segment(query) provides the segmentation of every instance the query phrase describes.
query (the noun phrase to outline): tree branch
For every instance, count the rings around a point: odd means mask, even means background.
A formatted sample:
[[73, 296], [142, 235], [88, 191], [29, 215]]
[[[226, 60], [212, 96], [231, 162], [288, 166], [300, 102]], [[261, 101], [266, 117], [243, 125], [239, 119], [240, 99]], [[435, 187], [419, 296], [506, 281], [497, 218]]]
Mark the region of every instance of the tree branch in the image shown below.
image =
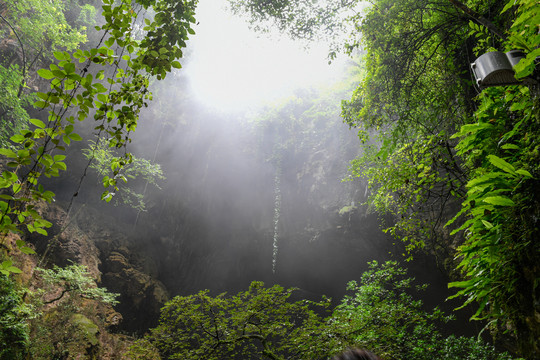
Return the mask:
[[464, 4], [457, 0], [447, 0], [451, 3], [457, 8], [462, 11], [468, 16], [474, 20], [478, 23], [485, 26], [491, 32], [496, 35], [503, 40], [507, 40], [506, 35], [501, 31], [490, 21], [485, 18], [480, 14], [468, 7]]

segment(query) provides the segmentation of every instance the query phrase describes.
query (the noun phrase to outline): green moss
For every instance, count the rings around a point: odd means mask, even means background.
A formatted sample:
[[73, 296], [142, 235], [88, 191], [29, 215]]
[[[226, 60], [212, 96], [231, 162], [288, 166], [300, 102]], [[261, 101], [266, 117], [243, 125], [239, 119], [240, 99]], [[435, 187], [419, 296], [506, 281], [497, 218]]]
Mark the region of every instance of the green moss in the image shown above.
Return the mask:
[[357, 207], [353, 205], [347, 205], [349, 206], [345, 206], [339, 210], [339, 215], [344, 215], [350, 213], [355, 210], [357, 209]]
[[99, 327], [87, 317], [81, 314], [74, 314], [71, 319], [73, 324], [80, 329], [82, 334], [89, 344], [94, 345], [94, 346], [99, 344], [98, 333], [99, 335]]

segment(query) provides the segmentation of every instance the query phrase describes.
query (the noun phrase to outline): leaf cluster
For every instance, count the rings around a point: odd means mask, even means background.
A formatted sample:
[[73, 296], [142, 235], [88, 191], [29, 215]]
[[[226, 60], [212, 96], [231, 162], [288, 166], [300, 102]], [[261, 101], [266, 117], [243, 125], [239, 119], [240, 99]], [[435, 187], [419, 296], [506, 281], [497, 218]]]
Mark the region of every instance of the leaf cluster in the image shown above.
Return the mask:
[[[159, 188], [158, 181], [166, 179], [159, 164], [155, 164], [143, 158], [139, 158], [130, 154], [126, 162], [125, 158], [121, 156], [117, 156], [116, 148], [109, 147], [102, 141], [99, 142], [89, 141], [90, 148], [83, 149], [83, 153], [86, 158], [91, 161], [90, 168], [94, 169], [102, 179], [103, 186], [107, 189], [102, 195], [102, 199], [108, 202], [116, 195], [116, 205], [123, 204], [127, 205], [140, 211], [145, 211], [144, 194], [136, 191], [132, 188], [120, 185], [118, 179], [125, 183], [129, 180], [141, 179], [145, 181], [147, 185], [150, 184]], [[110, 173], [116, 169], [116, 166], [121, 167], [121, 171], [114, 175]]]
[[303, 300], [293, 302], [289, 300], [294, 289], [284, 289], [278, 284], [266, 289], [261, 282], [253, 282], [247, 291], [228, 297], [224, 293], [212, 298], [206, 290], [192, 296], [178, 296], [168, 302], [162, 310], [159, 326], [152, 331], [151, 340], [166, 358], [199, 359], [223, 359], [240, 357], [248, 359], [255, 358], [277, 359], [296, 358], [315, 346], [313, 340], [323, 323], [322, 317], [315, 312], [314, 308], [326, 309], [328, 301], [314, 302]]

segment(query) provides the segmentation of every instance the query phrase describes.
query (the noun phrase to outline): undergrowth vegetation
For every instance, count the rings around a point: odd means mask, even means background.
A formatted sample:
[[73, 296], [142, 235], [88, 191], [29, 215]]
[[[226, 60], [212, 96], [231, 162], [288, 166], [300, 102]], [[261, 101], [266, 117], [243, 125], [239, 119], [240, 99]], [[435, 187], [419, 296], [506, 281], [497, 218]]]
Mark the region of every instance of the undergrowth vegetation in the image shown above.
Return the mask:
[[425, 290], [427, 285], [416, 285], [413, 278], [407, 276], [406, 270], [393, 261], [380, 264], [374, 261], [358, 282], [352, 281], [347, 285], [347, 295], [332, 309], [330, 299], [324, 298], [320, 301], [293, 300], [294, 289], [285, 289], [278, 285], [266, 288], [262, 282], [253, 282], [247, 291], [233, 295], [221, 294], [212, 297], [207, 290], [188, 296], [178, 296], [168, 302], [162, 310], [159, 325], [130, 349], [130, 359], [152, 359], [158, 351], [166, 359], [271, 359], [277, 360], [294, 359], [327, 359], [351, 347], [369, 348], [387, 360], [429, 359], [509, 360], [514, 358], [507, 354], [497, 352], [492, 346], [476, 338], [444, 336], [441, 331], [441, 325], [453, 320], [437, 308], [427, 311], [421, 300], [416, 300], [413, 294]]

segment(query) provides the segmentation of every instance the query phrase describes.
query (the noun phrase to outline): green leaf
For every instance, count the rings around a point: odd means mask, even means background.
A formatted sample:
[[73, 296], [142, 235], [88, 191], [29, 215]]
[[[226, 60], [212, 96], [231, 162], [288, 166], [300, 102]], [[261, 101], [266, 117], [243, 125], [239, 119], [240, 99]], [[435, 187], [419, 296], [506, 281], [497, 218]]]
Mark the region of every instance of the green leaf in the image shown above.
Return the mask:
[[54, 163], [52, 167], [56, 169], [59, 169], [65, 171], [67, 170], [67, 167], [65, 163], [63, 162], [58, 162]]
[[23, 271], [18, 268], [14, 266], [11, 266], [9, 267], [4, 270], [8, 270], [6, 271], [17, 274], [23, 273], [21, 272]]
[[93, 86], [96, 91], [100, 93], [105, 92], [107, 92], [107, 90], [101, 83], [97, 83], [93, 85]]
[[25, 141], [26, 139], [23, 135], [19, 134], [16, 134], [10, 138], [11, 141], [15, 143], [21, 143]]
[[49, 80], [55, 77], [51, 71], [47, 69], [39, 69], [37, 72], [39, 76], [47, 80]]
[[179, 69], [182, 67], [180, 63], [181, 62], [176, 61], [172, 61], [174, 62], [171, 62], [171, 66], [174, 68]]
[[66, 76], [66, 72], [63, 70], [52, 70], [52, 74], [57, 78], [60, 79], [64, 79]]
[[520, 170], [516, 170], [516, 173], [524, 176], [528, 178], [533, 178], [532, 174], [526, 170], [522, 169], [518, 169]]
[[40, 100], [40, 101], [33, 102], [35, 103], [33, 104], [35, 108], [44, 108], [48, 106], [47, 102], [43, 101]]
[[109, 202], [111, 201], [114, 194], [115, 193], [110, 193], [109, 191], [105, 191], [101, 196], [101, 200], [106, 200], [104, 201]]
[[65, 68], [66, 73], [71, 74], [69, 73], [74, 73], [76, 68], [74, 63], [69, 62], [64, 65], [64, 70]]
[[494, 205], [503, 206], [515, 206], [515, 203], [510, 199], [506, 197], [502, 196], [493, 196], [491, 197], [487, 197], [482, 200], [483, 202]]
[[46, 230], [42, 228], [37, 228], [33, 229], [39, 234], [44, 235], [42, 236], [47, 236], [48, 234]]
[[508, 173], [512, 174], [516, 174], [515, 168], [511, 164], [495, 155], [488, 155], [487, 157], [490, 163], [500, 169]]
[[44, 129], [46, 126], [44, 122], [38, 119], [30, 119], [29, 122], [39, 128]]
[[82, 137], [78, 134], [76, 133], [71, 133], [68, 135], [71, 140], [76, 141], [82, 141]]
[[9, 149], [4, 148], [0, 148], [0, 155], [2, 155], [6, 156], [10, 158], [16, 158], [17, 156], [17, 154], [13, 151]]
[[66, 60], [66, 58], [63, 52], [61, 51], [55, 51], [53, 54], [56, 59], [60, 61], [65, 60]]
[[32, 249], [26, 246], [22, 246], [24, 247], [20, 247], [20, 251], [25, 254], [30, 255], [36, 254], [36, 252]]
[[514, 66], [515, 73], [516, 78], [521, 78], [529, 76], [535, 68], [535, 62], [537, 57], [540, 56], [540, 48], [539, 48], [527, 54], [526, 58], [521, 60], [518, 64]]
[[512, 149], [510, 150], [519, 150], [520, 148], [520, 147], [514, 144], [505, 144], [500, 147], [503, 149], [508, 150]]
[[493, 224], [485, 220], [481, 220], [484, 225], [488, 230], [493, 228]]

